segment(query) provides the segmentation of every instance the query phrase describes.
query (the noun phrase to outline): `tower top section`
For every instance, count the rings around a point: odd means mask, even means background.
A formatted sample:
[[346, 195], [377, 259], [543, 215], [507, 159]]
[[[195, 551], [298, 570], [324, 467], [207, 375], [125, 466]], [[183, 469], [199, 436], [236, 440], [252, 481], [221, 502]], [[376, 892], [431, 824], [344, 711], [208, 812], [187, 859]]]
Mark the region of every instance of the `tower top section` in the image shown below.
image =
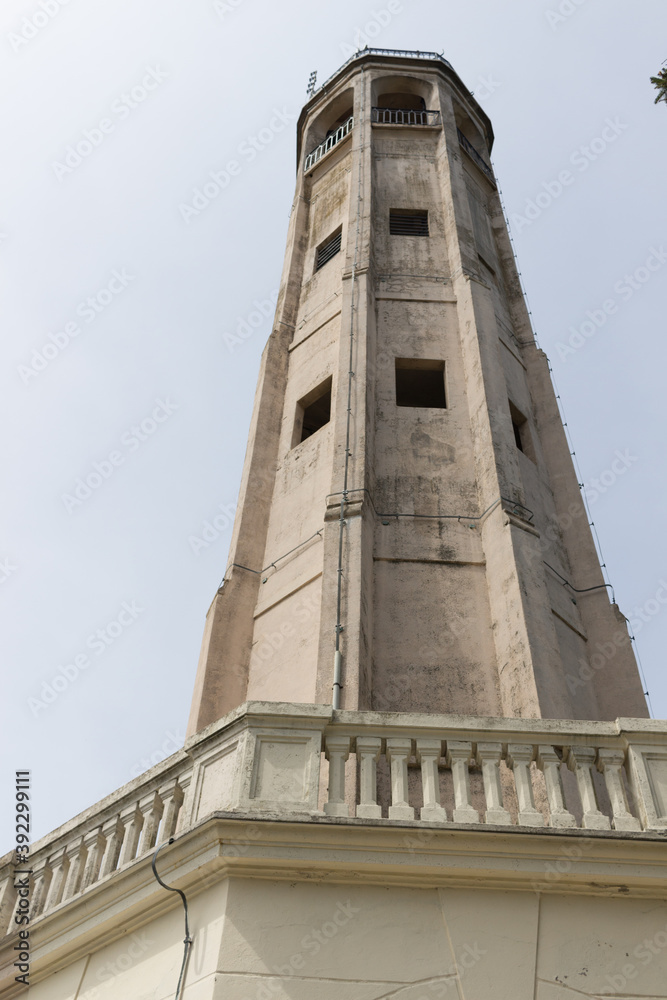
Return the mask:
[[494, 136], [491, 121], [456, 72], [452, 64], [439, 53], [426, 51], [398, 50], [366, 47], [347, 59], [314, 93], [303, 107], [297, 125], [297, 164], [300, 160], [304, 128], [313, 111], [330, 98], [345, 80], [354, 75], [362, 68], [373, 66], [393, 67], [403, 75], [408, 70], [413, 69], [418, 73], [423, 73], [426, 67], [430, 72], [435, 71], [450, 82], [479, 118], [489, 151], [493, 148]]

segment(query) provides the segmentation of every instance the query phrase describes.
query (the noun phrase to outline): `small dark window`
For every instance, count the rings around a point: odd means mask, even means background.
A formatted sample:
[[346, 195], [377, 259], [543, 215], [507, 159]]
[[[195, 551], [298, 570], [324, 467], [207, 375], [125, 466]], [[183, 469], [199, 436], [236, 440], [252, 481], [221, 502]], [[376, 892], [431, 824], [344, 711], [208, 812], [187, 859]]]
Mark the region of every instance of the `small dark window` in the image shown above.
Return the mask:
[[429, 237], [428, 211], [424, 210], [414, 210], [390, 209], [390, 235], [422, 236]]
[[536, 461], [532, 438], [528, 421], [525, 417], [510, 400], [509, 405], [515, 442], [518, 449], [534, 462]]
[[330, 377], [301, 399], [297, 405], [297, 414], [294, 439], [294, 444], [298, 444], [311, 436], [330, 421], [331, 412], [332, 378]]
[[334, 235], [330, 237], [317, 248], [316, 253], [316, 257], [315, 270], [317, 271], [322, 267], [341, 250], [342, 229], [339, 229]]
[[396, 406], [415, 407], [446, 408], [444, 369], [445, 365], [443, 361], [420, 359], [400, 359], [396, 358]]

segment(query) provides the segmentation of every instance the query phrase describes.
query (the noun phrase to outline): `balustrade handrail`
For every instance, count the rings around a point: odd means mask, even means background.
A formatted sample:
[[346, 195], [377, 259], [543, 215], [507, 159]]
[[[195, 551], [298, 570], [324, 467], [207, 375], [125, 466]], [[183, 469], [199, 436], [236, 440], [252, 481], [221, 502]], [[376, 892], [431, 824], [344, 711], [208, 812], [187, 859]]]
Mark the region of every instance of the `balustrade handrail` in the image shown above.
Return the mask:
[[621, 718], [611, 721], [569, 720], [542, 718], [517, 718], [497, 716], [472, 716], [460, 714], [437, 714], [369, 711], [335, 710], [327, 730], [351, 734], [362, 734], [381, 729], [392, 733], [402, 733], [408, 730], [418, 735], [437, 733], [445, 740], [449, 738], [464, 738], [475, 739], [475, 734], [484, 739], [492, 737], [505, 742], [520, 739], [536, 742], [552, 741], [565, 743], [587, 738], [602, 745], [616, 745], [627, 740], [637, 733], [643, 742], [654, 739], [660, 742], [667, 738], [667, 724], [664, 720]]
[[[244, 816], [266, 813], [283, 818], [321, 816], [319, 788], [321, 755], [329, 760], [329, 790], [323, 813], [328, 816], [393, 821], [523, 828], [532, 827], [624, 833], [667, 832], [667, 802], [661, 789], [667, 782], [667, 727], [661, 720], [618, 719], [614, 722], [499, 718], [401, 713], [334, 711], [330, 706], [248, 702], [188, 741], [180, 751], [33, 845], [29, 859], [35, 882], [33, 919], [74, 899], [93, 885], [147, 855], [157, 844], [219, 812]], [[0, 936], [13, 924], [13, 855], [0, 858]], [[356, 781], [344, 764], [352, 752], [357, 755], [359, 782], [351, 812], [345, 782]], [[410, 801], [409, 768], [421, 772], [421, 804]], [[285, 754], [285, 743], [294, 743], [294, 753]], [[562, 777], [571, 771], [568, 788]], [[443, 770], [451, 775], [442, 785]]]
[[378, 107], [372, 107], [371, 112], [371, 122], [378, 124], [385, 124], [409, 126], [440, 126], [441, 118], [440, 111], [427, 109], [416, 110], [412, 109], [394, 109]]
[[310, 170], [326, 154], [352, 131], [354, 124], [354, 117], [350, 116], [337, 130], [328, 136], [306, 156], [304, 166], [304, 172]]
[[391, 58], [420, 59], [438, 62], [453, 71], [453, 65], [440, 53], [430, 51], [408, 50], [394, 50], [367, 46], [363, 49], [359, 49], [351, 56], [328, 78], [318, 87], [313, 96], [323, 90], [349, 65], [361, 57], [372, 55], [387, 56]]

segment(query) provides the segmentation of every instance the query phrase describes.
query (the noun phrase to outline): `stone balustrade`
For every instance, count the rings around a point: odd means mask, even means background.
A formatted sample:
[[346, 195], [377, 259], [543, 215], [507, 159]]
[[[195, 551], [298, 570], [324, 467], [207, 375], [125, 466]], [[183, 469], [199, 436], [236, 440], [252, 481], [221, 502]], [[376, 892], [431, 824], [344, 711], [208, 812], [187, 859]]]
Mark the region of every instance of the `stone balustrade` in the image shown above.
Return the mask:
[[[612, 722], [506, 719], [336, 711], [327, 706], [250, 702], [189, 740], [183, 749], [32, 846], [31, 921], [51, 912], [155, 850], [155, 846], [203, 822], [215, 813], [270, 820], [394, 824], [504, 830], [579, 831], [619, 837], [667, 831], [667, 722], [623, 718]], [[12, 853], [0, 860], [0, 935], [14, 930], [17, 903]]]

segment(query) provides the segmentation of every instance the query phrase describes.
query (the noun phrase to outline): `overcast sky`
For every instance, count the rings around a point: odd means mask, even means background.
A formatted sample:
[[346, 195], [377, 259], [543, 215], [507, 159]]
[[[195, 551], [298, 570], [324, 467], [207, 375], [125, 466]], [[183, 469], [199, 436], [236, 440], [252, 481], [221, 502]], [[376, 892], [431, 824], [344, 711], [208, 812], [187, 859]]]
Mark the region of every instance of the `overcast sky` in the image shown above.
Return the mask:
[[[4, 0], [1, 13], [3, 146], [0, 220], [4, 333], [2, 340], [3, 473], [0, 590], [3, 659], [2, 852], [12, 846], [11, 801], [14, 769], [32, 768], [35, 836], [46, 833], [182, 744], [206, 611], [224, 572], [258, 368], [282, 266], [295, 173], [295, 125], [312, 69], [322, 83], [359, 46], [439, 50], [452, 64], [494, 121], [494, 158], [540, 343], [551, 360], [617, 599], [625, 615], [645, 618], [635, 630], [656, 717], [667, 717], [665, 669], [667, 574], [665, 415], [666, 155], [667, 106], [656, 106], [650, 80], [667, 56], [667, 9], [663, 0], [392, 0], [322, 0], [313, 4], [259, 0]], [[194, 194], [214, 171], [226, 188], [193, 213]], [[43, 688], [68, 667], [71, 679], [47, 706]], [[224, 178], [229, 160], [240, 162], [240, 172]], [[203, 527], [220, 514], [218, 535]], [[76, 487], [94, 472], [95, 489]]]

